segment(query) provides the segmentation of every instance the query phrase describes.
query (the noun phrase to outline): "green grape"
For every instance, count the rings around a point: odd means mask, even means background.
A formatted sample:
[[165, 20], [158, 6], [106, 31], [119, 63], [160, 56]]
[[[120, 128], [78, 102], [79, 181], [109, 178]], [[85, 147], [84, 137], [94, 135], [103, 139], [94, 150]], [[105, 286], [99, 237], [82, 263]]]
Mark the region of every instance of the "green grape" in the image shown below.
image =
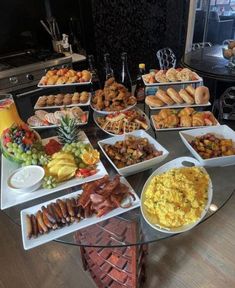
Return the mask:
[[18, 145], [15, 143], [13, 143], [12, 146], [13, 148], [17, 148]]
[[32, 154], [32, 158], [35, 160], [38, 159], [38, 155], [36, 154]]
[[34, 165], [37, 165], [37, 160], [33, 159], [32, 158], [32, 162], [30, 162]]
[[80, 155], [80, 151], [76, 151], [75, 154], [76, 157], [79, 157]]
[[32, 153], [31, 149], [30, 151], [29, 149], [26, 153], [26, 154], [31, 155]]
[[10, 153], [14, 152], [13, 151], [13, 149], [9, 147], [8, 149], [7, 147], [7, 151]]
[[31, 165], [31, 161], [30, 160], [26, 160], [28, 161], [25, 161], [26, 166], [27, 166]]
[[12, 142], [8, 142], [7, 145], [8, 148], [11, 148], [13, 144]]

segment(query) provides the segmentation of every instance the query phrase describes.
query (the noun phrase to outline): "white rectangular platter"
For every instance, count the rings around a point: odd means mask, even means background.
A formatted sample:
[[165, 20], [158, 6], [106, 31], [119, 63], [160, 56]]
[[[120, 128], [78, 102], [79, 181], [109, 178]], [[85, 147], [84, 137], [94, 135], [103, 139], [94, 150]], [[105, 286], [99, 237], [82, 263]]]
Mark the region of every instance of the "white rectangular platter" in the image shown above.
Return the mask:
[[23, 245], [24, 249], [27, 250], [46, 243], [53, 240], [68, 234], [84, 228], [89, 226], [100, 222], [118, 215], [138, 207], [140, 206], [140, 200], [139, 198], [125, 178], [121, 177], [121, 182], [125, 184], [130, 187], [130, 191], [135, 195], [135, 200], [133, 200], [132, 205], [128, 208], [124, 208], [126, 209], [120, 207], [115, 209], [111, 211], [105, 215], [100, 217], [93, 216], [88, 218], [83, 219], [79, 222], [75, 222], [68, 226], [63, 227], [60, 229], [50, 231], [46, 234], [40, 235], [36, 238], [27, 239], [26, 214], [35, 214], [43, 205], [45, 206], [51, 203], [56, 201], [56, 199], [62, 199], [74, 197], [82, 193], [82, 190], [60, 197], [54, 199], [34, 206], [29, 208], [27, 208], [21, 211], [21, 226]]
[[72, 107], [87, 106], [91, 105], [90, 104], [91, 98], [91, 93], [89, 93], [89, 97], [87, 102], [83, 103], [74, 104], [66, 105], [58, 105], [60, 106], [56, 105], [50, 106], [39, 107], [37, 104], [39, 100], [42, 97], [39, 97], [34, 107], [35, 110], [40, 109], [40, 110], [49, 109], [60, 108], [69, 107], [67, 108]]
[[[32, 129], [39, 130], [47, 129], [52, 128], [56, 128], [60, 126], [61, 125], [57, 125], [51, 124], [51, 125], [35, 126], [30, 126]], [[89, 111], [85, 111], [83, 112], [87, 114], [87, 121], [84, 123], [77, 123], [77, 126], [82, 126], [87, 124], [88, 123], [89, 115]]]
[[212, 104], [209, 102], [205, 104], [186, 104], [188, 103], [181, 104], [167, 105], [159, 107], [157, 107], [149, 106], [150, 110], [154, 110], [167, 109], [165, 108], [172, 109], [182, 108], [189, 107], [204, 107], [209, 106]]
[[87, 85], [91, 84], [91, 80], [88, 82], [81, 82], [75, 83], [61, 84], [55, 85], [57, 84], [53, 85], [44, 85], [40, 84], [40, 80], [41, 81], [40, 79], [38, 86], [37, 84], [37, 87], [44, 88], [51, 88], [62, 87], [77, 86]]
[[[56, 187], [52, 189], [39, 188], [39, 189], [31, 193], [18, 193], [14, 192], [9, 188], [7, 184], [7, 180], [14, 170], [19, 169], [19, 164], [12, 162], [8, 160], [2, 155], [1, 162], [1, 210], [17, 205], [17, 204], [24, 203], [31, 200], [36, 199], [40, 197], [48, 195], [58, 191], [72, 187], [101, 178], [105, 175], [108, 174], [106, 170], [101, 161], [98, 163], [97, 168], [98, 172], [91, 176], [84, 178], [74, 178], [70, 180], [61, 183]], [[85, 142], [89, 143], [87, 136]]]
[[189, 81], [184, 81], [170, 82], [166, 82], [160, 83], [162, 82], [151, 83], [147, 83], [144, 78], [147, 75], [143, 75], [142, 78], [146, 87], [151, 86], [164, 86], [173, 85], [188, 84], [198, 83], [203, 82], [203, 80], [200, 76], [197, 80]]
[[[197, 126], [185, 127], [181, 127], [165, 128], [157, 128], [155, 124], [155, 122], [153, 118], [153, 115], [151, 115], [151, 120], [153, 124], [155, 131], [159, 131], [157, 132], [164, 131], [170, 131], [185, 130], [192, 129], [201, 128], [210, 127], [208, 126]], [[211, 127], [220, 126], [220, 123], [217, 121], [216, 125], [210, 126]]]

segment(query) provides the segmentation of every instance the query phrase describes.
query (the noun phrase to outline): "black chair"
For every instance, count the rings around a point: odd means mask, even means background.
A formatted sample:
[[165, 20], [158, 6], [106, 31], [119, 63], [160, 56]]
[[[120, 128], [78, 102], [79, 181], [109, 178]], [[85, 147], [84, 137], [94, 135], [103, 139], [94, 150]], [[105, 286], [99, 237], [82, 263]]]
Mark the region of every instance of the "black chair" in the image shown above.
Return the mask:
[[171, 68], [171, 67], [175, 68], [176, 66], [176, 60], [177, 60], [175, 55], [171, 48], [167, 48], [169, 47], [158, 50], [156, 54], [159, 62], [160, 69], [166, 70], [167, 69]]
[[220, 20], [218, 13], [215, 11], [210, 11], [209, 15], [208, 28], [206, 40], [214, 44], [220, 44], [222, 43], [224, 39], [229, 39], [233, 38], [233, 20]]
[[227, 124], [231, 122], [231, 121], [235, 121], [235, 87], [231, 87], [227, 89], [226, 89], [224, 93], [222, 94], [220, 98], [215, 100], [213, 104], [212, 110], [213, 114], [217, 117], [220, 123], [224, 123]]

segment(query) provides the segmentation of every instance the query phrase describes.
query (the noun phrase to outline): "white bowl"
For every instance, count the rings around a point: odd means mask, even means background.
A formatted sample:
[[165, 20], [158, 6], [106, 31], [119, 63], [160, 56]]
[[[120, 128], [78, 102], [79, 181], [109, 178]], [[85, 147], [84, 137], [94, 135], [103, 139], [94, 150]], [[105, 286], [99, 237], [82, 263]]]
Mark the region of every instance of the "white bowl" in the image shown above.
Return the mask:
[[[147, 180], [142, 190], [141, 197], [141, 212], [146, 222], [153, 228], [157, 230], [165, 233], [174, 234], [185, 232], [193, 228], [194, 227], [203, 219], [207, 212], [210, 206], [212, 200], [213, 192], [212, 184], [211, 180], [209, 181], [208, 194], [208, 199], [204, 209], [201, 214], [200, 218], [196, 221], [190, 224], [175, 228], [166, 228], [159, 225], [155, 223], [155, 224], [151, 223], [146, 212], [145, 211], [143, 203], [144, 194], [150, 182], [154, 176], [164, 173], [173, 168], [187, 167], [194, 166], [201, 166], [199, 162], [195, 159], [191, 157], [179, 157], [163, 165], [159, 168], [153, 172]], [[206, 174], [208, 172], [203, 168]]]
[[[162, 146], [152, 137], [147, 133], [143, 130], [137, 130], [130, 133], [128, 133], [124, 135], [119, 135], [99, 141], [98, 144], [104, 154], [116, 170], [120, 175], [126, 176], [140, 172], [145, 170], [150, 169], [157, 164], [161, 162], [168, 156], [169, 152]], [[132, 136], [147, 138], [149, 142], [149, 143], [153, 144], [156, 149], [163, 152], [163, 154], [159, 156], [153, 158], [136, 164], [130, 165], [120, 169], [116, 167], [116, 166], [106, 153], [104, 149], [103, 150], [103, 145], [106, 144], [114, 145], [117, 141], [122, 141], [129, 135], [134, 135]]]
[[35, 165], [31, 165], [23, 167], [22, 167], [14, 171], [9, 177], [7, 183], [10, 189], [16, 192], [32, 192], [38, 189], [41, 185], [42, 180], [45, 174], [45, 172], [43, 168], [39, 166]]
[[220, 126], [214, 126], [184, 131], [179, 132], [180, 136], [182, 140], [185, 145], [193, 155], [203, 166], [211, 166], [209, 167], [222, 166], [235, 165], [235, 155], [227, 156], [216, 157], [208, 159], [203, 159], [197, 152], [190, 144], [191, 141], [196, 137], [204, 135], [208, 133], [213, 133], [216, 137], [221, 138], [232, 139], [233, 143], [233, 147], [235, 148], [235, 131], [234, 131], [226, 125], [222, 125]]

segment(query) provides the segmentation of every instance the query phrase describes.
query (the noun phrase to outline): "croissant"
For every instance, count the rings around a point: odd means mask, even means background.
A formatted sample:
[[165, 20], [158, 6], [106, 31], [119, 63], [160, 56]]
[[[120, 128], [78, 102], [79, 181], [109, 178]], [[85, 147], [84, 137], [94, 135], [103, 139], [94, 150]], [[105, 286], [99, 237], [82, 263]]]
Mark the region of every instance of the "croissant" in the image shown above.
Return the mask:
[[179, 118], [180, 117], [184, 116], [188, 116], [192, 115], [192, 114], [195, 110], [194, 109], [190, 107], [187, 107], [183, 109], [178, 113]]
[[205, 125], [204, 118], [203, 114], [201, 113], [195, 113], [194, 115], [193, 113], [192, 120], [192, 125], [195, 126], [203, 126]]
[[164, 118], [165, 122], [165, 127], [169, 127], [169, 128], [173, 127], [177, 127], [179, 123], [179, 117], [177, 115], [171, 114], [173, 115], [169, 115], [165, 120]]
[[191, 127], [192, 125], [192, 117], [190, 116], [181, 116], [180, 119], [180, 126], [183, 127]]
[[162, 109], [159, 113], [158, 115], [163, 119], [167, 118], [168, 116], [172, 115], [172, 110], [170, 109]]

